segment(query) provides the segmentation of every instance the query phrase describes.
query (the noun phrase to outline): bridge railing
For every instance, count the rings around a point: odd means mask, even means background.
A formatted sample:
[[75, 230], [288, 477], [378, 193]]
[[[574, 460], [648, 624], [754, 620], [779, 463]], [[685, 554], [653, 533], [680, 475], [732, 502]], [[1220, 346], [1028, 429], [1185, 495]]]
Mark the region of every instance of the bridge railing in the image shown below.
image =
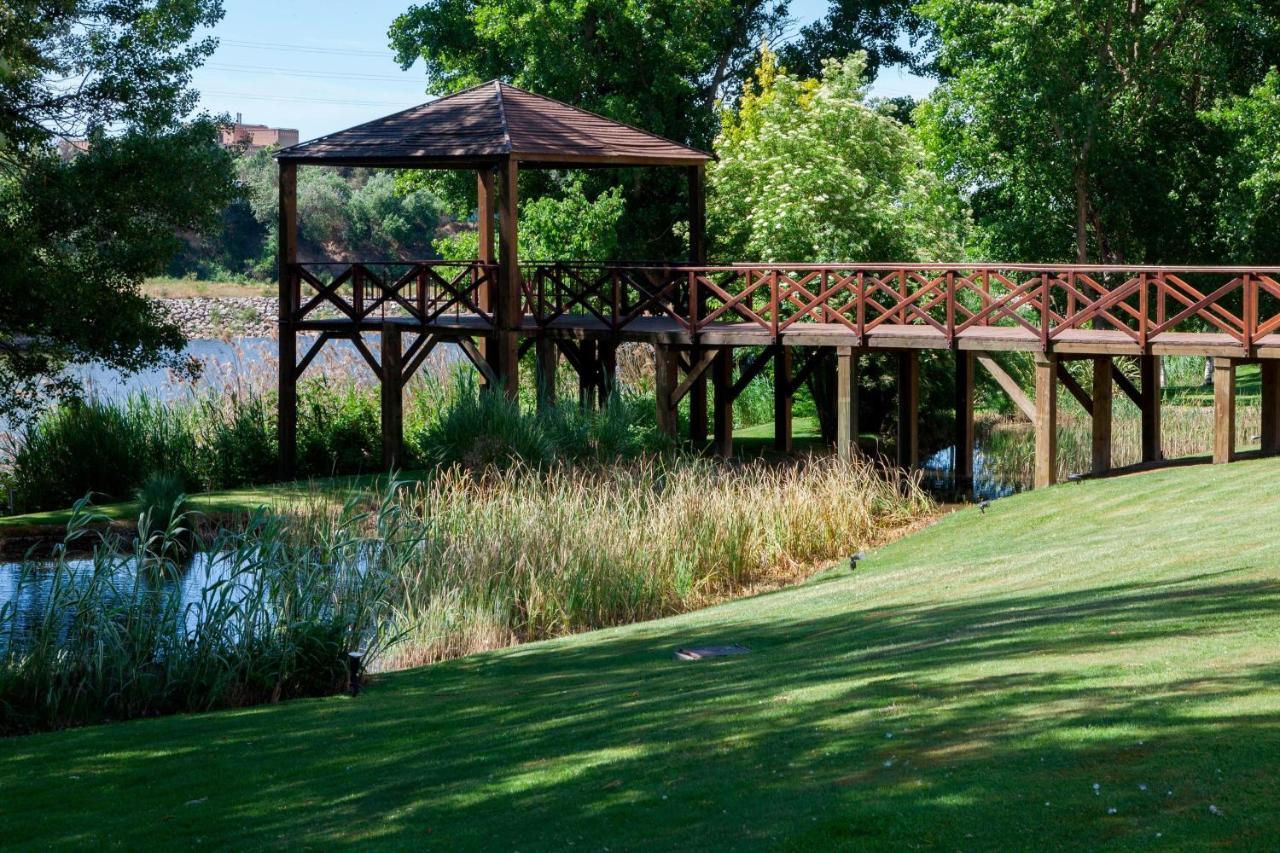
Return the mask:
[[286, 314], [294, 323], [334, 319], [359, 323], [390, 317], [405, 317], [424, 324], [439, 322], [444, 317], [477, 317], [486, 322], [493, 321], [488, 299], [491, 284], [497, 281], [497, 265], [478, 262], [414, 261], [410, 262], [308, 262], [291, 264], [288, 269], [290, 302]]
[[[523, 311], [539, 328], [569, 321], [618, 332], [657, 317], [693, 334], [724, 327], [759, 329], [774, 337], [802, 325], [823, 324], [863, 335], [890, 327], [925, 327], [949, 342], [976, 329], [1005, 328], [1013, 335], [1037, 340], [1044, 346], [1082, 331], [1109, 331], [1112, 337], [1144, 347], [1183, 332], [1214, 333], [1248, 349], [1280, 331], [1280, 267], [1173, 267], [983, 264], [785, 264], [671, 265], [556, 261], [524, 264], [521, 269]], [[483, 325], [494, 322], [488, 295], [497, 288], [498, 265], [478, 262], [299, 263], [291, 265], [289, 317], [296, 322], [328, 318], [360, 323], [394, 315], [431, 325], [445, 317], [472, 317]]]

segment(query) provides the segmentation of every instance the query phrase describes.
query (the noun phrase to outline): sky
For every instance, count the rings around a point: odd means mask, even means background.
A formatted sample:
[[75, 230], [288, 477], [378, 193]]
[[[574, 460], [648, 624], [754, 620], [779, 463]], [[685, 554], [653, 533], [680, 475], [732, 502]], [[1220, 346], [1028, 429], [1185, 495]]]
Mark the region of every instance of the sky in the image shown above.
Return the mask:
[[[303, 140], [348, 127], [427, 101], [422, 63], [401, 72], [388, 46], [387, 31], [394, 18], [412, 5], [412, 0], [283, 0], [224, 0], [225, 17], [212, 32], [220, 41], [218, 50], [194, 76], [194, 86], [202, 93], [202, 107], [214, 113], [241, 114], [245, 122], [298, 129]], [[895, 68], [886, 68], [871, 89], [874, 96], [926, 95], [933, 83]], [[793, 0], [792, 13], [799, 26], [820, 16], [826, 8], [826, 0]]]

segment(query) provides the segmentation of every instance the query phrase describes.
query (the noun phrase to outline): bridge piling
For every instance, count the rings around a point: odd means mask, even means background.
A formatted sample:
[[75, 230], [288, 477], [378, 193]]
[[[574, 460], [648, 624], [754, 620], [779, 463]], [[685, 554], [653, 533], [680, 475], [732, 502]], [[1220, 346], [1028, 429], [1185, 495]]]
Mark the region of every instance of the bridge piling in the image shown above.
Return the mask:
[[858, 355], [852, 346], [842, 346], [837, 349], [837, 391], [836, 396], [837, 430], [837, 453], [840, 459], [848, 461], [856, 453], [858, 436]]
[[973, 459], [975, 442], [974, 427], [974, 354], [965, 350], [956, 350], [954, 354], [955, 360], [955, 419], [953, 441], [953, 488], [958, 492], [968, 492], [972, 489], [974, 476]]
[[1274, 454], [1280, 452], [1280, 361], [1272, 360], [1262, 360], [1260, 364], [1261, 404], [1261, 449], [1264, 454]]
[[919, 362], [918, 353], [914, 350], [902, 350], [898, 352], [897, 375], [898, 407], [897, 438], [897, 463], [900, 468], [909, 469], [917, 467], [919, 460], [919, 434], [918, 425], [919, 403]]
[[1161, 360], [1159, 356], [1143, 355], [1138, 357], [1140, 373], [1140, 401], [1142, 462], [1159, 462], [1163, 457], [1161, 441]]
[[715, 452], [724, 459], [733, 455], [733, 369], [734, 364], [733, 347], [718, 348], [711, 366], [714, 403], [714, 442]]
[[789, 453], [793, 450], [792, 433], [792, 421], [794, 390], [791, 385], [792, 379], [792, 349], [785, 346], [776, 346], [774, 356], [774, 436], [773, 447], [776, 452]]
[[381, 407], [382, 463], [384, 470], [393, 470], [400, 467], [402, 460], [403, 430], [403, 390], [402, 339], [400, 325], [393, 323], [384, 323], [381, 330], [380, 347], [380, 364], [381, 368], [380, 385]]
[[1033, 487], [1038, 489], [1053, 485], [1057, 480], [1057, 379], [1058, 357], [1053, 353], [1036, 354], [1035, 374], [1034, 469]]
[[1093, 370], [1091, 424], [1091, 473], [1097, 477], [1108, 472], [1112, 466], [1113, 376], [1113, 362], [1110, 356], [1099, 356], [1092, 359]]
[[1236, 454], [1235, 435], [1236, 361], [1218, 356], [1213, 363], [1214, 409], [1214, 432], [1212, 460], [1214, 464], [1225, 464], [1233, 460]]

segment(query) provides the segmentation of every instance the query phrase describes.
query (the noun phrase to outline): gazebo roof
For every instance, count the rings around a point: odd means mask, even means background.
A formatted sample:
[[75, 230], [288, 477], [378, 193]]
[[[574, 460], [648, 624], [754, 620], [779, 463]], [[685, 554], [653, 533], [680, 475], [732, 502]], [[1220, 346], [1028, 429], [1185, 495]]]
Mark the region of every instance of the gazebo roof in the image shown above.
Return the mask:
[[639, 166], [694, 166], [712, 159], [708, 153], [495, 80], [382, 118], [281, 150], [276, 156], [281, 161], [332, 165], [460, 168], [496, 162], [507, 157], [542, 167]]

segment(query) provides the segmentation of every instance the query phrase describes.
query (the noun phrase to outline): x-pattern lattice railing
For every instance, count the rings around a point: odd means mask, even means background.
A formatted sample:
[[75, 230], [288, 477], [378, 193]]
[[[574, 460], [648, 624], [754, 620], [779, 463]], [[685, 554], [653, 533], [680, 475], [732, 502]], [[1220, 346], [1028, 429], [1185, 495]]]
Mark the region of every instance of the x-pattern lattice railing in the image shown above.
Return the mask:
[[[692, 334], [722, 328], [762, 329], [775, 337], [802, 325], [825, 324], [863, 335], [900, 326], [927, 327], [949, 342], [971, 330], [995, 327], [1013, 329], [1047, 347], [1065, 335], [1103, 330], [1143, 346], [1179, 332], [1224, 334], [1246, 349], [1280, 330], [1280, 269], [1256, 267], [1156, 267], [920, 264], [816, 265], [768, 264], [705, 266], [570, 262], [528, 263], [521, 269], [522, 309], [538, 327], [583, 321], [603, 329], [622, 331], [644, 318], [666, 318]], [[293, 264], [291, 317], [298, 322], [322, 313], [360, 323], [376, 316], [405, 316], [429, 325], [445, 315], [468, 315], [493, 323], [488, 294], [498, 284], [497, 264], [431, 261], [417, 263]]]
[[294, 322], [344, 317], [356, 323], [389, 317], [405, 317], [424, 324], [431, 324], [446, 316], [474, 316], [491, 323], [493, 315], [486, 298], [492, 283], [497, 281], [497, 265], [478, 262], [425, 261], [421, 262], [337, 263], [333, 262], [299, 263], [291, 265], [289, 318]]

